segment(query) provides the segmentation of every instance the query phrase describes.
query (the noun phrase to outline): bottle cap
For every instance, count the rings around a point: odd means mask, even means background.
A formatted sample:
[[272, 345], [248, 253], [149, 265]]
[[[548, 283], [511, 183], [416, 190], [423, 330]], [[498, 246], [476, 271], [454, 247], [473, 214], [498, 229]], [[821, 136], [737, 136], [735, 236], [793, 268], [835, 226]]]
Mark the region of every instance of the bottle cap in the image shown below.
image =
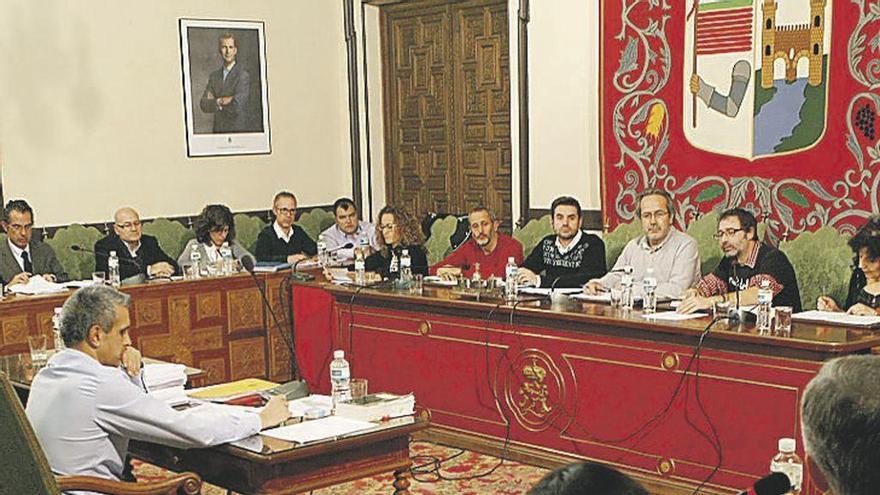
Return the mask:
[[117, 254], [115, 250], [111, 250], [109, 253], [110, 256], [116, 256]]
[[512, 255], [510, 258], [509, 256], [507, 262], [510, 263], [515, 263], [515, 259]]
[[796, 440], [792, 438], [781, 438], [778, 442], [778, 448], [780, 452], [784, 452], [789, 453], [794, 452], [796, 448]]
[[402, 255], [406, 255], [408, 256], [409, 254], [408, 249], [403, 249], [402, 251]]
[[344, 359], [344, 350], [335, 350], [333, 354], [335, 360], [336, 359]]

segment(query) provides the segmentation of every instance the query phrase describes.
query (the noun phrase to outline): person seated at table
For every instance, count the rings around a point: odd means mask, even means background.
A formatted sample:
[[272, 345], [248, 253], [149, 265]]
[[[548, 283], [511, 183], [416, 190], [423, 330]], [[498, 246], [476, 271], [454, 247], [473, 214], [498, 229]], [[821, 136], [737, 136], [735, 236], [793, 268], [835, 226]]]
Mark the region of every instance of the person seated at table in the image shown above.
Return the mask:
[[161, 248], [155, 237], [143, 234], [142, 225], [137, 212], [129, 207], [122, 207], [114, 213], [114, 232], [97, 241], [94, 246], [96, 271], [107, 273], [109, 255], [111, 251], [115, 251], [119, 259], [119, 273], [122, 280], [144, 277], [170, 277], [179, 271], [176, 261], [166, 254]]
[[543, 287], [565, 288], [580, 287], [590, 280], [606, 274], [605, 249], [603, 241], [597, 236], [581, 230], [582, 212], [579, 202], [575, 198], [564, 196], [553, 200], [551, 207], [551, 223], [555, 233], [545, 237], [535, 246], [518, 271], [519, 284]]
[[593, 295], [606, 291], [620, 283], [625, 267], [633, 267], [634, 293], [640, 297], [643, 292], [643, 280], [649, 268], [653, 269], [653, 275], [657, 282], [655, 294], [660, 298], [678, 298], [700, 278], [700, 259], [696, 240], [687, 234], [683, 233], [674, 227], [675, 211], [672, 199], [668, 192], [660, 189], [649, 189], [642, 192], [637, 199], [636, 215], [640, 220], [644, 235], [629, 241], [616, 261], [611, 271], [601, 278], [589, 281], [584, 287], [584, 293]]
[[54, 473], [67, 476], [89, 475], [118, 481], [122, 479], [129, 441], [133, 439], [182, 448], [201, 448], [238, 440], [256, 434], [262, 429], [278, 425], [290, 416], [284, 396], [273, 397], [259, 413], [241, 409], [204, 406], [178, 411], [145, 392], [141, 355], [130, 343], [130, 296], [104, 284], [80, 289], [68, 298], [62, 309], [60, 332], [68, 349], [55, 354], [33, 380], [26, 409], [27, 416]]
[[310, 239], [305, 231], [294, 223], [296, 217], [297, 203], [296, 197], [291, 192], [283, 191], [276, 194], [274, 198], [272, 211], [275, 219], [271, 226], [264, 228], [258, 235], [255, 251], [257, 260], [264, 262], [294, 263], [313, 256], [317, 254], [316, 243]]
[[3, 213], [3, 228], [7, 234], [7, 242], [0, 244], [0, 281], [8, 285], [26, 284], [31, 276], [38, 274], [50, 282], [63, 282], [68, 280], [68, 276], [58, 260], [52, 247], [42, 241], [33, 239], [34, 212], [30, 205], [24, 200], [10, 200], [5, 206]]
[[424, 240], [421, 228], [412, 215], [402, 208], [391, 206], [385, 206], [380, 211], [378, 217], [380, 234], [377, 238], [379, 249], [365, 259], [365, 267], [367, 271], [376, 272], [384, 278], [393, 280], [399, 278], [400, 268], [400, 259], [404, 250], [407, 250], [411, 260], [411, 270], [414, 275], [426, 275], [428, 271], [427, 253], [423, 246]]
[[195, 222], [196, 238], [189, 241], [178, 259], [179, 267], [184, 268], [193, 265], [192, 253], [197, 251], [201, 263], [213, 263], [222, 259], [221, 249], [226, 242], [229, 246], [233, 259], [240, 260], [245, 257], [250, 257], [253, 261], [253, 255], [244, 248], [235, 238], [235, 228], [233, 216], [230, 210], [227, 206], [219, 204], [206, 205]]
[[854, 268], [850, 278], [849, 289], [844, 308], [839, 307], [835, 300], [826, 295], [820, 296], [817, 302], [817, 309], [824, 311], [830, 311], [839, 312], [845, 309], [849, 314], [862, 315], [877, 315], [880, 308], [880, 217], [876, 216], [869, 219], [848, 242], [857, 259], [857, 264]]
[[648, 491], [637, 482], [624, 473], [596, 462], [582, 462], [568, 465], [547, 473], [526, 495], [649, 495]]
[[718, 230], [714, 236], [718, 240], [724, 256], [714, 271], [700, 279], [694, 288], [688, 289], [678, 309], [679, 313], [690, 313], [711, 308], [715, 302], [728, 301], [746, 309], [757, 304], [759, 287], [766, 281], [773, 293], [773, 306], [790, 306], [794, 312], [801, 312], [800, 296], [794, 269], [784, 253], [758, 240], [757, 233], [757, 222], [753, 214], [741, 208], [733, 208], [722, 213], [719, 220]]
[[[376, 229], [372, 223], [359, 219], [357, 207], [350, 198], [341, 198], [334, 201], [333, 208], [335, 220], [334, 224], [322, 232], [326, 245], [326, 249], [334, 254], [335, 258], [343, 265], [353, 264], [355, 248], [364, 245], [368, 249], [364, 256], [368, 256], [379, 248]], [[344, 247], [349, 244], [353, 247]]]
[[438, 275], [450, 281], [460, 275], [471, 278], [478, 263], [479, 264], [481, 276], [487, 278], [492, 276], [504, 279], [508, 258], [513, 257], [516, 264], [521, 265], [523, 258], [523, 247], [519, 241], [498, 231], [500, 223], [492, 211], [485, 207], [481, 206], [472, 209], [468, 216], [470, 228], [470, 238], [444, 259], [430, 268], [430, 273]]

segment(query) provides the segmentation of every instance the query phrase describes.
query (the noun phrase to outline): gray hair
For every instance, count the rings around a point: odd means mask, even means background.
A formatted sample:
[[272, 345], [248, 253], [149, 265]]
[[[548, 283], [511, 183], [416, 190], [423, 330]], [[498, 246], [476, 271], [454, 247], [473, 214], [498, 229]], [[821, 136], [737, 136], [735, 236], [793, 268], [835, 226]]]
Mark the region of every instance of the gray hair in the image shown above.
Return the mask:
[[864, 495], [880, 493], [880, 472], [877, 468], [880, 463], [880, 357], [868, 356], [849, 356], [826, 362], [805, 389], [802, 405], [802, 428], [805, 450], [825, 476], [833, 493], [844, 495]]
[[658, 188], [650, 188], [643, 191], [637, 196], [636, 203], [636, 216], [641, 217], [641, 201], [648, 196], [661, 196], [666, 200], [667, 208], [671, 220], [675, 220], [675, 206], [671, 195], [668, 191]]
[[121, 306], [126, 308], [130, 307], [130, 296], [119, 291], [109, 286], [99, 285], [81, 288], [68, 298], [63, 306], [61, 318], [61, 334], [66, 346], [73, 346], [85, 340], [90, 328], [97, 325], [106, 333], [110, 331], [116, 319], [116, 307]]

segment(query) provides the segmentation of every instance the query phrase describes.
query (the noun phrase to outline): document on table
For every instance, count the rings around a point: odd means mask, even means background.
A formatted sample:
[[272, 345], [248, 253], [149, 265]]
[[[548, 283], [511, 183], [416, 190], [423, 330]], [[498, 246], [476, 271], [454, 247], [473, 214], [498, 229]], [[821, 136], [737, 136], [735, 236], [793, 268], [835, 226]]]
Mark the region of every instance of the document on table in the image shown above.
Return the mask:
[[593, 302], [610, 303], [611, 301], [610, 292], [603, 292], [596, 295], [582, 293], [569, 296], [573, 299], [585, 301], [589, 302]]
[[565, 294], [567, 295], [580, 293], [583, 290], [580, 288], [556, 288], [554, 289], [548, 288], [530, 287], [527, 287], [519, 289], [519, 293], [523, 294], [540, 295], [545, 296], [549, 296], [553, 293]]
[[880, 316], [869, 316], [851, 315], [847, 313], [813, 310], [797, 313], [792, 315], [793, 321], [805, 321], [830, 324], [834, 325], [851, 326], [867, 328], [872, 328], [880, 326]]
[[339, 438], [357, 432], [376, 428], [376, 424], [369, 422], [349, 419], [337, 416], [329, 416], [324, 418], [306, 421], [292, 425], [284, 426], [263, 431], [263, 435], [282, 440], [303, 444]]
[[35, 295], [56, 293], [60, 292], [64, 292], [68, 289], [64, 285], [53, 282], [50, 282], [41, 276], [30, 276], [26, 284], [17, 284], [8, 287], [8, 291], [13, 293], [20, 294]]
[[704, 313], [700, 313], [682, 314], [675, 311], [668, 311], [664, 312], [660, 312], [647, 314], [642, 314], [642, 317], [646, 319], [668, 321], [680, 321], [705, 317], [708, 315]]

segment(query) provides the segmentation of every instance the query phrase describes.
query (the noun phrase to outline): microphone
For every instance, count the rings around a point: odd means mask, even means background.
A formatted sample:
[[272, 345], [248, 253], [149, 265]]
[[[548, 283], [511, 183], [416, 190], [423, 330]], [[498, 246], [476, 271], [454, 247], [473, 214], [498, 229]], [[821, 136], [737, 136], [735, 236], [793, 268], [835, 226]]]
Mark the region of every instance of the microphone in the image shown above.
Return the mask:
[[240, 261], [242, 266], [252, 277], [257, 288], [261, 295], [264, 306], [268, 309], [275, 325], [275, 329], [282, 338], [290, 353], [291, 359], [291, 367], [292, 377], [295, 381], [299, 374], [296, 359], [294, 344], [285, 333], [281, 331], [281, 326], [277, 317], [267, 297], [264, 286], [261, 284], [254, 271], [255, 264], [254, 259], [250, 256], [243, 256]]
[[291, 271], [289, 277], [297, 281], [303, 282], [313, 280], [314, 278], [311, 274], [305, 273], [297, 273], [297, 266], [302, 262], [309, 259], [308, 257], [297, 260], [292, 266]]
[[786, 474], [779, 472], [774, 472], [756, 481], [754, 485], [747, 490], [739, 492], [737, 495], [782, 495], [788, 493], [792, 487], [790, 480]]
[[[89, 253], [94, 255], [99, 256], [109, 257], [109, 252], [91, 250], [78, 245], [70, 245], [69, 249], [76, 252], [82, 252]], [[117, 257], [121, 262], [125, 262], [137, 267], [140, 271], [145, 271], [143, 265], [137, 260], [132, 258], [122, 257]]]
[[344, 245], [338, 246], [334, 248], [326, 250], [326, 253], [333, 253], [340, 250], [346, 249], [350, 249], [354, 247], [354, 243], [350, 242]]

